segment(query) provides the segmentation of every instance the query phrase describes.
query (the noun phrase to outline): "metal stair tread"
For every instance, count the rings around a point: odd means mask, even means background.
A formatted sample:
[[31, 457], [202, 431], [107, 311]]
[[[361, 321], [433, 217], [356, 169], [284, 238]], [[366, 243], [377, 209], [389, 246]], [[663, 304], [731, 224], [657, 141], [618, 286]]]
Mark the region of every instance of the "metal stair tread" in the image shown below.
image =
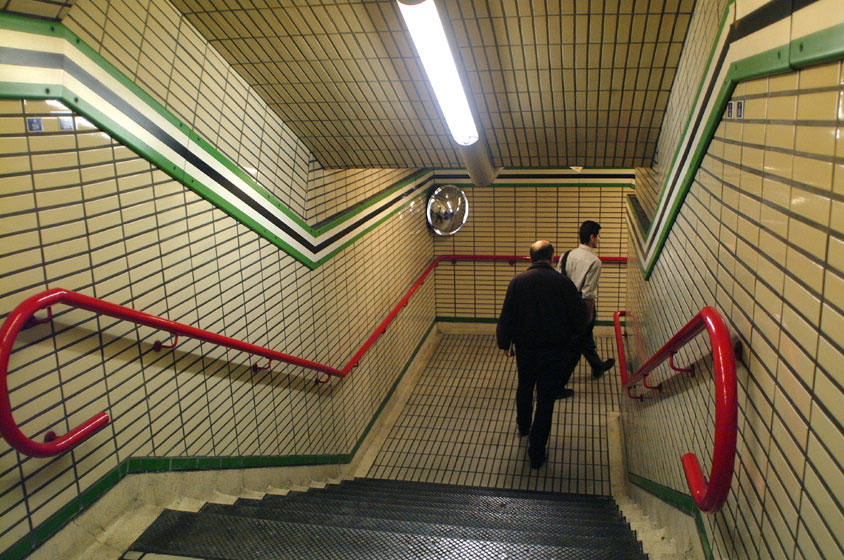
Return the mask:
[[478, 494], [485, 495], [491, 493], [504, 497], [511, 497], [571, 503], [571, 502], [602, 503], [615, 504], [613, 497], [595, 494], [579, 494], [545, 491], [476, 486], [466, 486], [451, 484], [372, 478], [357, 478], [352, 480], [345, 480], [336, 487], [343, 488], [354, 487], [363, 488], [375, 487], [414, 492], [429, 492], [461, 494], [461, 495]]
[[[315, 495], [355, 497], [366, 496], [371, 496], [385, 499], [421, 501], [433, 504], [441, 504], [462, 503], [483, 501], [494, 502], [526, 503], [534, 504], [538, 508], [546, 508], [550, 511], [589, 511], [619, 513], [618, 507], [614, 502], [606, 501], [597, 502], [581, 501], [562, 501], [536, 500], [525, 497], [499, 495], [495, 492], [466, 494], [425, 492], [391, 491], [385, 492], [381, 489], [369, 488], [358, 488], [349, 486], [320, 489], [309, 491]], [[289, 493], [288, 495], [301, 495], [305, 493]]]
[[647, 559], [643, 553], [625, 553], [609, 550], [593, 550], [576, 547], [558, 547], [478, 541], [342, 528], [203, 513], [178, 512], [166, 510], [133, 545], [131, 550], [169, 554], [211, 557], [221, 560], [280, 558], [314, 559], [337, 558], [367, 560], [388, 557], [396, 560], [428, 558], [454, 558], [497, 559], [505, 556], [513, 560], [541, 558], [610, 560], [627, 559]]
[[[457, 509], [427, 508], [412, 508], [405, 506], [399, 508], [389, 507], [368, 507], [363, 511], [358, 504], [348, 502], [341, 505], [336, 504], [329, 510], [336, 513], [355, 514], [388, 519], [406, 518], [411, 515], [415, 518], [441, 522], [448, 520], [465, 524], [470, 523], [492, 524], [498, 527], [509, 525], [517, 527], [532, 527], [538, 529], [559, 526], [559, 518], [537, 518], [533, 516], [518, 516], [493, 512], [468, 512]], [[612, 522], [604, 520], [582, 520], [578, 518], [578, 523], [573, 529], [586, 533], [594, 531], [630, 531], [629, 525], [620, 518]], [[262, 507], [307, 512], [323, 512], [327, 509], [324, 504], [317, 504], [307, 501], [269, 504], [264, 500], [257, 502]], [[248, 500], [239, 500], [236, 505], [256, 505]]]
[[531, 529], [510, 529], [498, 527], [477, 527], [458, 524], [448, 524], [437, 522], [373, 518], [359, 515], [318, 512], [309, 513], [306, 517], [300, 512], [287, 513], [276, 508], [265, 508], [236, 505], [207, 504], [201, 512], [221, 515], [229, 515], [334, 526], [445, 537], [502, 542], [517, 544], [535, 544], [553, 546], [577, 546], [583, 548], [607, 548], [608, 546], [617, 551], [629, 550], [633, 552], [641, 552], [641, 544], [630, 531], [608, 536], [604, 530], [598, 535], [566, 535]]
[[[347, 497], [313, 493], [303, 493], [294, 495], [280, 496], [268, 496], [262, 501], [270, 506], [277, 505], [303, 503], [321, 504], [332, 507], [348, 504], [353, 504], [360, 507], [420, 511], [424, 510], [441, 511], [446, 508], [443, 503], [435, 503], [419, 500], [407, 500], [394, 497], [368, 496], [369, 495]], [[560, 509], [548, 508], [542, 505], [523, 501], [517, 502], [490, 499], [470, 501], [458, 506], [468, 509], [475, 508], [479, 511], [517, 516], [544, 517], [554, 516], [563, 517], [576, 515], [580, 520], [607, 520], [619, 515], [618, 510], [606, 511]]]

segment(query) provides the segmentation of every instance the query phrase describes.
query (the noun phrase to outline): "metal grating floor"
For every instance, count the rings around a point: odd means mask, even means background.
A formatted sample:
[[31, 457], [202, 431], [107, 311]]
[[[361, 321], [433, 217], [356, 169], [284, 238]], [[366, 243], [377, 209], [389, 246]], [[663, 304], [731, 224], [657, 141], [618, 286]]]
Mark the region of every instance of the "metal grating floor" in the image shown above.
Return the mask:
[[[439, 345], [379, 452], [367, 476], [400, 480], [588, 494], [610, 495], [606, 418], [607, 412], [619, 409], [619, 382], [615, 367], [598, 380], [592, 379], [587, 362], [582, 359], [567, 386], [575, 391], [574, 397], [556, 402], [554, 422], [547, 449], [549, 463], [537, 470], [531, 470], [526, 457], [527, 439], [518, 437], [515, 419], [516, 363], [498, 350], [493, 335], [445, 335]], [[612, 337], [595, 337], [602, 359], [616, 356]]]

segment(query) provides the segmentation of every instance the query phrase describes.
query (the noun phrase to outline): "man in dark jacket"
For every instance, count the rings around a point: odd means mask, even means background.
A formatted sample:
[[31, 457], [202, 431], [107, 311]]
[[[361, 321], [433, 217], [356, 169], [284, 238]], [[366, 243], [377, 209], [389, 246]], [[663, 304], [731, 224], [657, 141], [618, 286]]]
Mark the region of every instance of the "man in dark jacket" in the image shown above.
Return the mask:
[[[571, 361], [571, 354], [578, 351], [574, 346], [575, 337], [582, 331], [588, 320], [585, 306], [571, 280], [557, 273], [551, 265], [554, 249], [548, 241], [539, 240], [530, 247], [531, 264], [527, 271], [517, 274], [509, 285], [497, 326], [497, 344], [509, 357], [511, 344], [515, 345], [518, 374], [518, 384], [516, 398], [518, 428], [521, 435], [529, 435], [528, 454], [532, 468], [538, 468], [546, 462], [546, 445], [551, 427], [555, 395], [568, 380], [561, 377], [572, 375], [563, 366]], [[531, 423], [534, 387], [536, 391], [536, 410]]]

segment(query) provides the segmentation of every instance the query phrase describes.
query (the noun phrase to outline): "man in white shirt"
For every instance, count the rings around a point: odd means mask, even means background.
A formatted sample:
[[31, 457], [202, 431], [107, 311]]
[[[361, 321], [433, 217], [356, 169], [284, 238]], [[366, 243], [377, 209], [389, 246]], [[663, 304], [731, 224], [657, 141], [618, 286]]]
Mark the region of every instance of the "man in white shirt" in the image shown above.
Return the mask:
[[[594, 250], [599, 246], [601, 224], [591, 220], [582, 222], [579, 233], [580, 244], [577, 248], [566, 253], [557, 263], [557, 271], [571, 279], [575, 286], [579, 290], [586, 305], [589, 322], [586, 329], [579, 338], [580, 351], [592, 367], [592, 374], [594, 378], [598, 379], [614, 365], [615, 360], [611, 358], [605, 361], [598, 356], [593, 335], [596, 313], [597, 290], [601, 269], [601, 262]], [[558, 398], [572, 395], [574, 391], [564, 388]], [[576, 367], [576, 362], [570, 366]]]

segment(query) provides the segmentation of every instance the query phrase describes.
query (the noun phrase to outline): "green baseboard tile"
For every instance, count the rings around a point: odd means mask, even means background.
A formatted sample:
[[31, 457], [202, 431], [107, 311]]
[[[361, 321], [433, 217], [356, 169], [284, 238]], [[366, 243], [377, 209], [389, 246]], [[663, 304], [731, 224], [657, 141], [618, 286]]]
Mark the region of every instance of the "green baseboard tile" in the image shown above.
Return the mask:
[[690, 517], [694, 518], [705, 557], [708, 560], [713, 560], [713, 555], [701, 513], [691, 496], [632, 473], [628, 471], [628, 480], [632, 483], [658, 498], [665, 503], [674, 507]]
[[82, 511], [82, 507], [80, 503], [80, 499], [77, 497], [60, 509], [37, 527], [33, 529], [32, 534], [35, 547], [39, 546], [62, 528], [74, 517]]
[[0, 554], [0, 560], [19, 560], [26, 557], [36, 546], [33, 532], [29, 533], [20, 539], [14, 544]]
[[118, 483], [123, 477], [120, 468], [118, 467], [113, 469], [81, 494], [79, 498], [81, 509], [83, 510], [95, 502]]
[[176, 472], [182, 472], [196, 470], [210, 470], [344, 464], [350, 463], [378, 416], [386, 405], [396, 388], [435, 326], [436, 321], [432, 321], [416, 348], [408, 360], [393, 386], [385, 397], [351, 452], [347, 454], [322, 455], [245, 456], [223, 457], [130, 457], [123, 461], [44, 522], [36, 527], [8, 548], [0, 553], [0, 560], [22, 560], [51, 537], [77, 515], [94, 503], [129, 474]]
[[435, 318], [431, 323], [420, 341], [394, 383], [380, 404], [379, 407], [365, 428], [363, 433], [351, 451], [349, 457], [349, 463], [356, 453], [369, 433], [372, 427], [403, 378], [422, 346], [425, 342], [433, 329], [437, 321]]

